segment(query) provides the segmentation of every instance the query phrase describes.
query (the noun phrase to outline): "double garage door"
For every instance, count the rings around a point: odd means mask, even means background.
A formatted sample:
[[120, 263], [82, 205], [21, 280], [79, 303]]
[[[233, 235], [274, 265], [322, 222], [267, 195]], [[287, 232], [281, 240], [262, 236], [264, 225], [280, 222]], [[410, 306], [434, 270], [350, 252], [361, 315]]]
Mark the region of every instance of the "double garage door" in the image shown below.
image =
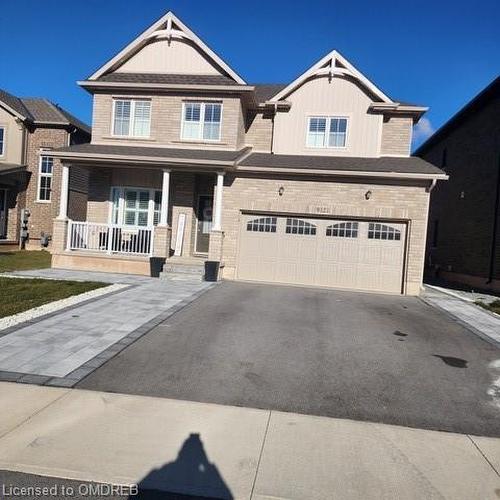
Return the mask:
[[406, 231], [406, 224], [374, 221], [317, 219], [294, 217], [283, 217], [272, 215], [255, 215], [243, 214], [240, 232], [240, 241], [238, 253], [237, 278], [243, 280], [321, 286], [396, 293], [401, 293], [402, 289]]

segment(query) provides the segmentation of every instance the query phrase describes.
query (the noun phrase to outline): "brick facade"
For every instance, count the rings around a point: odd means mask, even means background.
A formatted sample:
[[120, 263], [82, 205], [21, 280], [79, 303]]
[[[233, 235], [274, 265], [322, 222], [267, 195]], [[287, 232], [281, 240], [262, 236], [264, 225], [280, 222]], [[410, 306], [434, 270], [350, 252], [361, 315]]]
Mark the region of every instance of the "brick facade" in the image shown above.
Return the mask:
[[382, 127], [381, 150], [380, 155], [383, 155], [409, 156], [412, 136], [412, 131], [413, 121], [411, 117], [404, 117], [388, 116], [384, 118]]
[[427, 249], [427, 263], [432, 272], [446, 273], [447, 277], [453, 281], [467, 283], [478, 288], [487, 288], [491, 286], [488, 282], [491, 264], [493, 241], [493, 227], [497, 227], [497, 240], [493, 262], [493, 280], [497, 281], [496, 288], [500, 290], [500, 217], [495, 215], [495, 205], [500, 173], [500, 97], [493, 99], [458, 124], [418, 156], [442, 168], [451, 178], [445, 183], [438, 183], [431, 195]]

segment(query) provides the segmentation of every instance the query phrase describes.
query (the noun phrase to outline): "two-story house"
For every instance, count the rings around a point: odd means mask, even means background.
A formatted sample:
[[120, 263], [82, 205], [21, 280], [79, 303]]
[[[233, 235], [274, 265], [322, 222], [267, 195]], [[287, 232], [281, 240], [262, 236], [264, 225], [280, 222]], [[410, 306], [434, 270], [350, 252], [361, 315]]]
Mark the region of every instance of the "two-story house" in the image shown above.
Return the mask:
[[[40, 248], [41, 234], [46, 235], [42, 240], [49, 244], [52, 233], [52, 222], [58, 211], [60, 194], [61, 164], [49, 155], [50, 150], [72, 144], [77, 144], [90, 141], [90, 128], [64, 109], [43, 98], [20, 98], [0, 89], [0, 243], [19, 243], [20, 229], [20, 211], [26, 207], [31, 213], [28, 224], [29, 240], [25, 242], [27, 247]], [[86, 215], [86, 207], [87, 171], [78, 168], [73, 169], [69, 192], [69, 215], [74, 218], [84, 219]]]
[[55, 219], [53, 266], [150, 274], [152, 265], [166, 261], [166, 271], [179, 270], [180, 266], [202, 266], [206, 259], [221, 262], [220, 277], [230, 279], [321, 286], [417, 295], [421, 287], [430, 189], [447, 175], [422, 159], [409, 157], [412, 127], [427, 109], [391, 99], [335, 50], [329, 53], [291, 83], [279, 85], [249, 85], [176, 16], [168, 12], [80, 85], [93, 95], [92, 143], [62, 148], [52, 154], [63, 162], [63, 186], [65, 190], [73, 167], [83, 167], [90, 173], [86, 221], [77, 222], [68, 217], [67, 197], [62, 193], [59, 216]]

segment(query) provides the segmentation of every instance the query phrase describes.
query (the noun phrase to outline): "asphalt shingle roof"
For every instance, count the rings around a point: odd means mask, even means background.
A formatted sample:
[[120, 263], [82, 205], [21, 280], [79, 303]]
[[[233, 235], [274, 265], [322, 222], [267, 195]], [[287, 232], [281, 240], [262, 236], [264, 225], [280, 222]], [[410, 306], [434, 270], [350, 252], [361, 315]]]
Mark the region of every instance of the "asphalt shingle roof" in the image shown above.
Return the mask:
[[90, 134], [91, 128], [73, 115], [59, 106], [46, 99], [40, 98], [20, 98], [0, 89], [0, 103], [2, 102], [24, 118], [25, 119], [35, 124], [42, 123], [68, 125], [72, 125]]
[[97, 81], [107, 82], [130, 83], [162, 84], [199, 85], [229, 85], [231, 86], [240, 85], [232, 79], [223, 75], [167, 74], [147, 73], [119, 73], [115, 72], [101, 76]]
[[417, 157], [384, 157], [376, 158], [354, 157], [323, 156], [287, 155], [267, 153], [252, 153], [239, 164], [240, 166], [255, 167], [309, 169], [314, 170], [353, 171], [364, 172], [397, 173], [436, 174], [444, 174], [443, 171], [431, 164]]
[[255, 86], [255, 93], [256, 99], [258, 103], [263, 103], [271, 98], [287, 86], [288, 84], [281, 83], [283, 84], [251, 84]]
[[210, 150], [175, 148], [147, 147], [114, 145], [106, 145], [88, 144], [79, 144], [56, 149], [55, 151], [62, 152], [87, 154], [107, 156], [114, 156], [118, 155], [144, 157], [152, 157], [160, 159], [158, 160], [172, 158], [229, 162], [234, 161], [239, 158], [244, 150], [233, 151], [221, 150]]

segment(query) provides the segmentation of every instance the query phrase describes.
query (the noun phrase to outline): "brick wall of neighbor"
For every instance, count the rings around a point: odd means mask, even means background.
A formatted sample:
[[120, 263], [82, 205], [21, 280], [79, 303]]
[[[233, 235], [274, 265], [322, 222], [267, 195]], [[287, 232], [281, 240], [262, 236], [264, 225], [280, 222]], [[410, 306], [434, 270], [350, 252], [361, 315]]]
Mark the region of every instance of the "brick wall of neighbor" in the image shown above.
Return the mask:
[[[500, 99], [497, 98], [471, 116], [430, 149], [422, 155], [424, 159], [445, 170], [450, 177], [448, 181], [438, 183], [432, 192], [429, 216], [427, 262], [461, 276], [450, 277], [462, 282], [465, 276], [474, 276], [482, 279], [474, 286], [484, 286], [488, 276], [491, 254], [495, 204], [496, 184], [499, 175], [500, 147]], [[500, 244], [496, 245], [494, 278], [500, 281]], [[433, 243], [434, 224], [438, 220], [438, 240], [435, 249]], [[498, 238], [500, 242], [500, 217], [496, 221]], [[443, 166], [443, 152], [446, 148], [446, 164]]]
[[384, 117], [382, 129], [381, 150], [381, 155], [392, 155], [409, 156], [412, 137], [412, 118], [408, 117]]
[[260, 152], [271, 152], [272, 130], [272, 116], [271, 114], [254, 111], [249, 111], [247, 116], [245, 144], [253, 147], [254, 150]]
[[29, 183], [26, 192], [26, 206], [31, 212], [29, 223], [30, 241], [30, 245], [37, 245], [41, 232], [52, 235], [53, 220], [58, 214], [60, 198], [61, 178], [61, 162], [54, 160], [52, 183], [52, 190], [50, 202], [41, 202], [37, 201], [38, 195], [39, 166], [40, 148], [54, 148], [66, 146], [68, 141], [68, 135], [66, 130], [62, 129], [38, 128], [28, 135], [27, 160], [27, 168], [31, 175]]
[[[283, 177], [263, 177], [226, 175], [225, 179], [223, 199], [224, 263], [224, 278], [234, 279], [237, 254], [237, 246], [241, 221], [240, 214], [241, 210], [258, 210], [274, 212], [286, 212], [316, 215], [320, 213], [335, 216], [360, 216], [374, 218], [380, 217], [402, 219], [409, 221], [408, 242], [407, 272], [406, 278], [407, 294], [418, 294], [422, 283], [426, 229], [426, 223], [429, 195], [426, 191], [426, 184], [418, 185], [390, 185], [350, 182], [333, 182], [309, 179], [300, 181]], [[373, 193], [370, 200], [366, 200], [364, 195], [369, 189]], [[277, 192], [281, 185], [285, 188], [284, 195], [280, 197]]]
[[[144, 139], [135, 139], [116, 137], [112, 137], [112, 118], [113, 96], [119, 97], [119, 94], [101, 93], [95, 93], [93, 103], [93, 119], [92, 142], [112, 144], [181, 147], [193, 149], [232, 149], [239, 148], [244, 141], [244, 123], [240, 98], [221, 95], [212, 95], [208, 98], [202, 94], [175, 95], [171, 94], [153, 95], [141, 93], [136, 94], [137, 97], [151, 98], [151, 131], [150, 138]], [[185, 141], [181, 140], [181, 126], [182, 102], [188, 100], [223, 101], [221, 142], [207, 142]], [[132, 97], [128, 93], [126, 97]]]

